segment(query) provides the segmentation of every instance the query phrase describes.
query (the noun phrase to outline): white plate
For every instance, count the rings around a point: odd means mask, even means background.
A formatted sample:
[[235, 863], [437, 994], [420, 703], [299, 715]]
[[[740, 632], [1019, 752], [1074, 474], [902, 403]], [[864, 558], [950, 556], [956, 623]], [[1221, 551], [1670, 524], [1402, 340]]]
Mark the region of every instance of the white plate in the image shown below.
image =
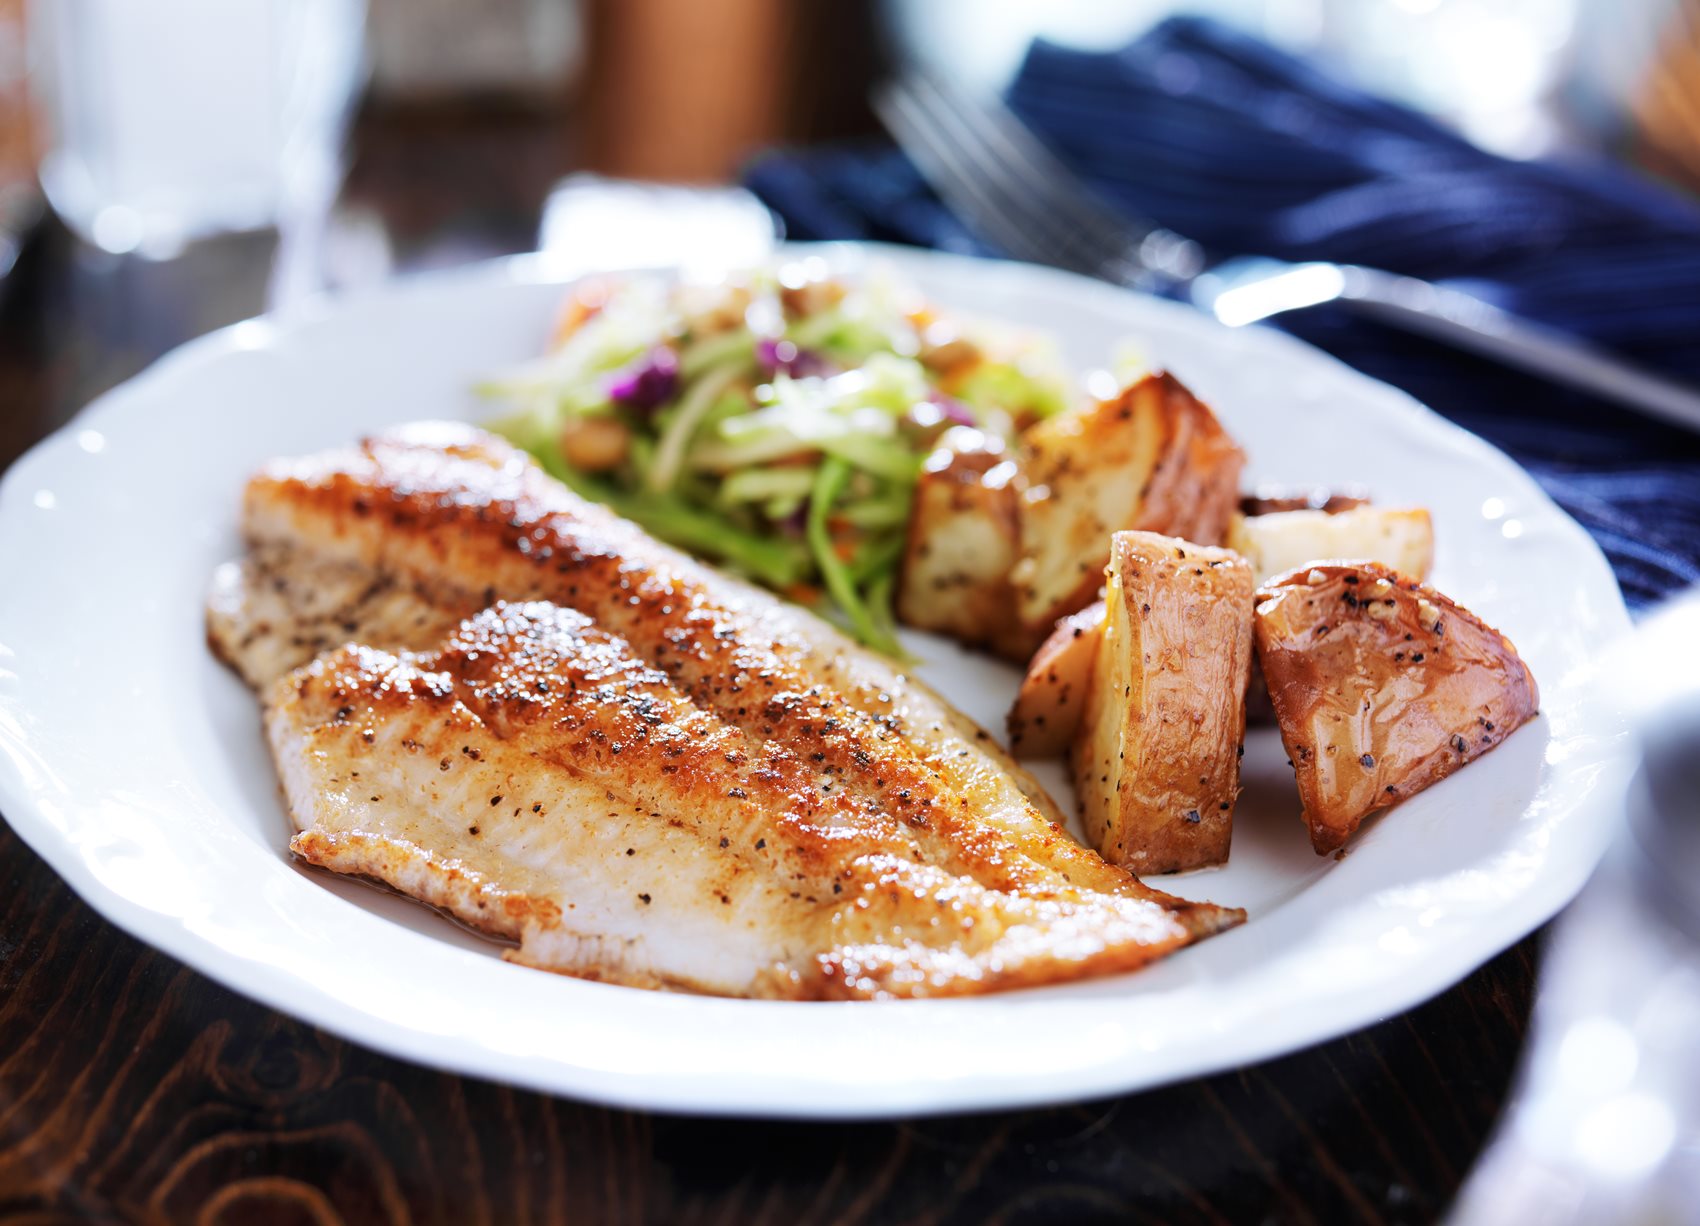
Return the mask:
[[[472, 382], [538, 350], [561, 291], [538, 262], [517, 261], [407, 282], [287, 326], [247, 322], [191, 344], [100, 401], [10, 470], [0, 499], [0, 813], [95, 908], [140, 938], [243, 993], [372, 1047], [427, 1064], [608, 1103], [705, 1112], [850, 1117], [1011, 1106], [1122, 1092], [1255, 1061], [1331, 1037], [1421, 1002], [1538, 925], [1578, 890], [1613, 827], [1628, 768], [1619, 715], [1586, 702], [1580, 680], [1594, 651], [1628, 625], [1612, 575], [1590, 540], [1502, 455], [1398, 393], [1270, 330], [1225, 331], [1190, 311], [1055, 272], [883, 248], [879, 253], [944, 304], [1052, 328], [1080, 366], [1103, 361], [1129, 336], [1212, 402], [1251, 455], [1250, 478], [1367, 484], [1381, 501], [1431, 506], [1439, 540], [1436, 584], [1512, 636], [1541, 681], [1544, 715], [1476, 764], [1370, 824], [1341, 861], [1311, 853], [1277, 738], [1253, 733], [1230, 866], [1161, 882], [1165, 889], [1249, 908], [1249, 923], [1135, 975], [971, 1000], [885, 1004], [800, 1004], [700, 999], [583, 982], [504, 964], [488, 944], [405, 900], [294, 867], [285, 849], [289, 831], [250, 695], [204, 649], [200, 603], [214, 564], [239, 553], [235, 519], [243, 478], [264, 458], [334, 446], [376, 427], [420, 417], [478, 417]], [[918, 639], [936, 685], [995, 730], [1016, 680], [1010, 669]], [[832, 257], [854, 264], [867, 253], [839, 247]]]

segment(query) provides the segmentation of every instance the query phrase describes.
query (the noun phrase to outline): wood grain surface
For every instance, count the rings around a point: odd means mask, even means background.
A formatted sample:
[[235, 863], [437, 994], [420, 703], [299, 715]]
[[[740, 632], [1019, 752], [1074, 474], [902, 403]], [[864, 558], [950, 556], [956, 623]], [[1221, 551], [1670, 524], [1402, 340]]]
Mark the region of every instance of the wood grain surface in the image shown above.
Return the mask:
[[609, 1110], [427, 1070], [373, 1053], [238, 997], [103, 922], [7, 830], [0, 830], [0, 1222], [267, 1223], [659, 1223], [1422, 1222], [1436, 1218], [1470, 1166], [1499, 1107], [1523, 1034], [1534, 967], [1528, 940], [1430, 1004], [1339, 1041], [1249, 1069], [1138, 1095], [1050, 1110], [854, 1125], [677, 1118]]
[[[0, 1223], [663, 1223], [1424, 1222], [1442, 1213], [1494, 1124], [1523, 1038], [1534, 978], [1534, 940], [1516, 946], [1434, 1001], [1354, 1035], [1265, 1065], [1130, 1097], [1041, 1111], [857, 1125], [690, 1119], [608, 1110], [431, 1071], [370, 1052], [238, 997], [133, 940], [98, 917], [7, 829], [0, 827]], [[184, 337], [256, 310], [270, 252], [264, 242], [216, 244], [170, 266], [95, 259], [52, 231], [37, 240], [0, 302], [0, 468], [92, 396]], [[457, 119], [443, 128], [366, 129], [346, 207], [383, 217], [395, 262], [404, 268], [525, 248], [544, 192], [561, 159], [553, 129], [486, 131]], [[1034, 1043], [1070, 1043], [1072, 1035], [1034, 1035]]]

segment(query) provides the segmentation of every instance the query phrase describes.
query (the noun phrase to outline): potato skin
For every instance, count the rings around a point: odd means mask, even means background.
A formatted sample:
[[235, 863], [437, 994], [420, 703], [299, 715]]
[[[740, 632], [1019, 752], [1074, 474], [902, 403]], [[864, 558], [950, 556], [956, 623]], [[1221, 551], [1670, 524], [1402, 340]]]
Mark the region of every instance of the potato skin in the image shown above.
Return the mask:
[[1240, 477], [1247, 457], [1206, 404], [1170, 374], [1152, 375], [1153, 393], [1159, 392], [1170, 423], [1169, 446], [1163, 451], [1135, 521], [1126, 527], [1181, 538], [1201, 545], [1218, 546], [1224, 542], [1228, 523], [1238, 503]]
[[1011, 752], [1021, 758], [1048, 758], [1062, 756], [1076, 736], [1083, 716], [1091, 675], [1106, 617], [1105, 604], [1098, 603], [1062, 619], [1032, 657], [1007, 720]]
[[[1018, 661], [1025, 661], [1032, 647], [1031, 636], [1010, 613], [1015, 598], [1008, 579], [1017, 551], [1016, 466], [994, 440], [981, 436], [935, 451], [927, 460], [915, 491], [894, 606], [898, 619], [906, 625], [947, 635], [969, 646], [983, 647]], [[953, 436], [979, 432], [953, 431]]]
[[1023, 491], [1020, 503], [1020, 558], [1013, 576], [1021, 619], [1036, 645], [1060, 619], [1092, 603], [1100, 591], [1112, 532], [1143, 529], [1211, 545], [1221, 544], [1239, 499], [1239, 479], [1245, 457], [1208, 408], [1171, 374], [1152, 374], [1130, 385], [1116, 398], [1086, 406], [1037, 424], [1024, 435]]
[[1113, 536], [1105, 619], [1093, 667], [1081, 732], [1073, 742], [1072, 766], [1089, 842], [1107, 859], [1138, 874], [1182, 871], [1227, 861], [1245, 726], [1245, 697], [1251, 664], [1252, 573], [1246, 561], [1231, 552], [1145, 532], [1118, 532]]
[[[1365, 495], [1320, 490], [1283, 496], [1264, 487], [1259, 495], [1241, 499], [1241, 510], [1232, 516], [1225, 545], [1247, 558], [1259, 585], [1296, 566], [1339, 557], [1372, 559], [1420, 579], [1425, 579], [1432, 563], [1434, 540], [1430, 513], [1424, 508], [1395, 509], [1370, 506]], [[1273, 708], [1260, 670], [1254, 669], [1247, 701], [1248, 723], [1264, 726], [1275, 721]]]
[[1254, 621], [1257, 650], [1288, 756], [1292, 760], [1313, 848], [1322, 855], [1339, 849], [1372, 812], [1408, 798], [1490, 750], [1538, 712], [1539, 698], [1535, 679], [1508, 639], [1458, 604], [1407, 575], [1374, 562], [1331, 562], [1287, 572], [1259, 589]]

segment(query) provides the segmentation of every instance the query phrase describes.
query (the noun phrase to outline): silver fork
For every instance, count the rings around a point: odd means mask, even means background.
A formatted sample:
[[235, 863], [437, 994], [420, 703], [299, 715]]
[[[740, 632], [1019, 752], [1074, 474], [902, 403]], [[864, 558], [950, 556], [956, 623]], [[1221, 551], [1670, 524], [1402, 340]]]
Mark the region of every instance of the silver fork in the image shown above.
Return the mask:
[[932, 75], [912, 74], [881, 87], [874, 95], [875, 111], [930, 184], [970, 229], [1015, 259], [1054, 266], [1139, 289], [1182, 295], [1226, 325], [1241, 326], [1294, 310], [1334, 302], [1398, 328], [1442, 341], [1700, 432], [1700, 390], [1643, 370], [1576, 337], [1524, 319], [1461, 291], [1363, 266], [1315, 262], [1298, 264], [1253, 257], [1232, 258], [1210, 266], [1199, 244], [1159, 226], [1126, 217], [1105, 204], [1002, 104]]

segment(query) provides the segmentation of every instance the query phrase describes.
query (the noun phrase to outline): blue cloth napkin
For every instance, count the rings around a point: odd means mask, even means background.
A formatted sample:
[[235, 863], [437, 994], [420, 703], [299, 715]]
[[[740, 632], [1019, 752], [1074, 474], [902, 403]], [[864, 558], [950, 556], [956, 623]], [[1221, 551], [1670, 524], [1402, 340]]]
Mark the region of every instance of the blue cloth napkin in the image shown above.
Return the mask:
[[[1088, 53], [1036, 42], [1009, 90], [1009, 104], [1104, 198], [1202, 242], [1214, 253], [1358, 262], [1459, 285], [1523, 314], [1584, 336], [1647, 365], [1700, 383], [1700, 206], [1611, 165], [1508, 161], [1483, 152], [1425, 117], [1341, 84], [1308, 64], [1216, 22], [1176, 17], [1116, 53]], [[1332, 309], [1287, 316], [1279, 325], [1420, 399], [1513, 455], [1604, 547], [1632, 608], [1700, 580], [1700, 437]], [[800, 239], [877, 239], [972, 252], [986, 250], [937, 201], [902, 154], [884, 144], [771, 153], [751, 165], [746, 180]]]

